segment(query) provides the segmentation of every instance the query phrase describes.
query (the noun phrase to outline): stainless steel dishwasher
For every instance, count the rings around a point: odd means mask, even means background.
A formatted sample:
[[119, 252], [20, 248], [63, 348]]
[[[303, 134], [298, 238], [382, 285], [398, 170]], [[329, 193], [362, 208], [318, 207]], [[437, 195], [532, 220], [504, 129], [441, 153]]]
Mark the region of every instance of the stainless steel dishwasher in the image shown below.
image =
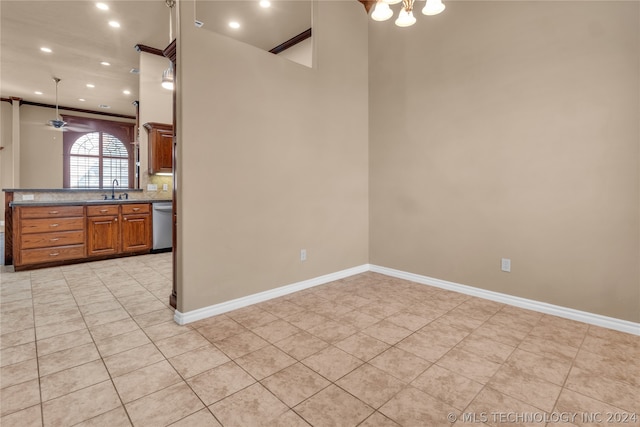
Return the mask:
[[172, 246], [172, 202], [153, 202], [153, 239], [152, 252], [159, 252], [171, 250]]

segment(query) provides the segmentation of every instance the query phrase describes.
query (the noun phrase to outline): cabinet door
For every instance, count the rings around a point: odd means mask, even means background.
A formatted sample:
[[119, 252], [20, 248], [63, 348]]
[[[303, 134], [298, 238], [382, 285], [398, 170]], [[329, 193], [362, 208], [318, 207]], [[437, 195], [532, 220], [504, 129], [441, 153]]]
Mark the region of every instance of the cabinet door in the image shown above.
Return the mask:
[[154, 155], [154, 170], [157, 172], [171, 173], [172, 171], [173, 134], [173, 130], [168, 130], [158, 129], [155, 144], [153, 155]]
[[134, 252], [150, 250], [152, 237], [151, 228], [151, 218], [149, 214], [141, 214], [137, 215], [123, 215], [121, 226], [122, 236], [122, 252]]
[[97, 216], [97, 217], [87, 217], [88, 227], [88, 255], [90, 256], [119, 254], [119, 229], [118, 216]]
[[145, 123], [144, 126], [148, 133], [148, 142], [149, 174], [168, 173], [172, 173], [173, 153], [173, 126], [169, 124], [155, 123]]

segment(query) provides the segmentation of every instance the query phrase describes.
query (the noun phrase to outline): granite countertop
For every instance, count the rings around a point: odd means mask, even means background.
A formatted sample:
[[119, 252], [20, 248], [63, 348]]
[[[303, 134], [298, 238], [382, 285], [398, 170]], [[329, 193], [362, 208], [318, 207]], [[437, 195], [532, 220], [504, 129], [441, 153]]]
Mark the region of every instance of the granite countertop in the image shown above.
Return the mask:
[[[103, 189], [91, 188], [32, 188], [5, 188], [1, 190], [5, 192], [38, 193], [72, 193], [93, 192], [97, 192], [109, 190], [108, 188]], [[125, 188], [117, 187], [116, 190], [120, 192], [125, 191], [130, 193], [133, 192], [142, 192], [143, 190], [139, 188], [135, 189], [131, 188]]]
[[116, 204], [154, 203], [171, 202], [171, 199], [108, 199], [106, 200], [77, 200], [71, 201], [67, 200], [35, 201], [12, 201], [10, 204], [11, 207], [18, 206], [62, 206], [93, 205]]

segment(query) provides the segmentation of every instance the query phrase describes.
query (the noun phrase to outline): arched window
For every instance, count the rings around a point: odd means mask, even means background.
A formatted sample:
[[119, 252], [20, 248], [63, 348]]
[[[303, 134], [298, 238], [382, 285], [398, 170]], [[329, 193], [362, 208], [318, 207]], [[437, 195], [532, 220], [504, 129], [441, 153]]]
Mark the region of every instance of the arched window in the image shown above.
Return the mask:
[[118, 180], [120, 186], [129, 188], [128, 152], [123, 142], [109, 133], [94, 132], [80, 136], [71, 147], [69, 156], [70, 166], [70, 188], [100, 188], [110, 186], [114, 179]]
[[93, 120], [87, 120], [86, 125], [96, 130], [87, 132], [64, 132], [64, 188], [110, 188], [114, 179], [118, 179], [119, 188], [128, 188], [133, 187], [133, 160], [130, 145], [130, 134], [133, 130], [133, 124], [123, 123]]

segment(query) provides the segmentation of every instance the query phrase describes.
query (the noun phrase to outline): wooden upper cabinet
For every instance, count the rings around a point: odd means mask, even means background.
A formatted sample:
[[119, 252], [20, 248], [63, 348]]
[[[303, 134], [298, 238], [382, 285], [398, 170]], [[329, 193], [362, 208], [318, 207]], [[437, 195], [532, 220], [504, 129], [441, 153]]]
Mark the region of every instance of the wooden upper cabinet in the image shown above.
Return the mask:
[[148, 144], [149, 174], [166, 173], [172, 173], [173, 169], [172, 161], [173, 157], [173, 125], [150, 122], [143, 125], [148, 133]]

